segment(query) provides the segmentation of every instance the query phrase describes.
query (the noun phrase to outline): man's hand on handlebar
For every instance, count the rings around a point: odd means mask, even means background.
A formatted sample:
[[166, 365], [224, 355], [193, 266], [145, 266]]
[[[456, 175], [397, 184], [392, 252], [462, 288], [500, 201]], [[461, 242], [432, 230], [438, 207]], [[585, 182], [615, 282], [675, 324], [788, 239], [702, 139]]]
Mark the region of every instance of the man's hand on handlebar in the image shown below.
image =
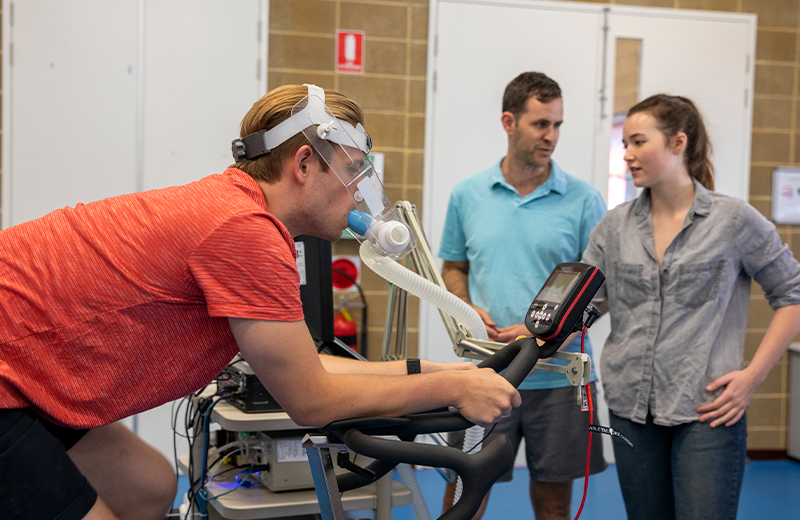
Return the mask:
[[493, 370], [488, 368], [476, 370], [464, 374], [467, 378], [460, 398], [455, 404], [455, 408], [468, 420], [478, 425], [486, 427], [498, 421], [501, 417], [508, 416], [513, 408], [520, 406], [521, 398], [518, 391], [507, 381]]

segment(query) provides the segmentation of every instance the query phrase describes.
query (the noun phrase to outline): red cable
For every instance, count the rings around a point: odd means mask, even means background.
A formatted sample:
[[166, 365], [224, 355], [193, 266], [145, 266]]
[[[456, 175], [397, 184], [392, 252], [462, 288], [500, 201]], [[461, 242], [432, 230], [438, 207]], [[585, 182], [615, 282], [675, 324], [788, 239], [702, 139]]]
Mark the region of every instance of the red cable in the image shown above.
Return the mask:
[[[579, 509], [574, 520], [577, 520], [580, 516], [585, 503], [588, 487], [590, 463], [592, 432], [590, 429], [588, 439], [586, 466], [583, 495]], [[589, 409], [589, 424], [593, 425], [593, 404], [591, 394], [591, 389], [589, 383], [587, 383], [586, 387]], [[584, 340], [588, 327], [584, 327], [581, 338], [581, 353], [584, 353]]]

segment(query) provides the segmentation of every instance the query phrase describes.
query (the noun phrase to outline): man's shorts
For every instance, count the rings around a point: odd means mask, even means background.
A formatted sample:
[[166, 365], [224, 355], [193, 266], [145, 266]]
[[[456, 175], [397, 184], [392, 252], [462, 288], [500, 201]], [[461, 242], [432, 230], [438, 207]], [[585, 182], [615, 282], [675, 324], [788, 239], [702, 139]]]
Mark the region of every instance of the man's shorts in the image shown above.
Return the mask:
[[[483, 444], [489, 444], [498, 434], [505, 434], [511, 442], [516, 456], [521, 440], [525, 438], [527, 467], [532, 481], [553, 482], [566, 482], [585, 475], [589, 417], [587, 412], [581, 412], [579, 406], [574, 403], [574, 386], [542, 390], [520, 390], [522, 405], [513, 409], [511, 415], [502, 419], [495, 426]], [[592, 434], [590, 474], [598, 473], [606, 469], [607, 465], [603, 456], [602, 441], [599, 434]], [[461, 448], [464, 441], [464, 431], [449, 433], [449, 444]], [[513, 479], [513, 468], [497, 481], [507, 482]], [[596, 393], [592, 384], [592, 400], [596, 403]], [[598, 423], [597, 415], [595, 410], [593, 422]]]
[[98, 495], [65, 452], [81, 439], [87, 430], [76, 430], [55, 425], [38, 417], [31, 409], [0, 409], [0, 516], [5, 520], [25, 520], [38, 519], [77, 520], [83, 518], [94, 505]]

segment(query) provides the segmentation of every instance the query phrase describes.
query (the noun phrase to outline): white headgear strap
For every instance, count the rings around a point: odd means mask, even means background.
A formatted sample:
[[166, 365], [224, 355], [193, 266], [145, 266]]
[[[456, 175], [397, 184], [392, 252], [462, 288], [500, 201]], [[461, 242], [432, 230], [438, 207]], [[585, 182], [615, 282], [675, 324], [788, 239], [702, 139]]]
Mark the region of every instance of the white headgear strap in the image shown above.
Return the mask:
[[346, 121], [333, 117], [325, 104], [325, 95], [323, 89], [312, 84], [304, 84], [308, 89], [308, 93], [306, 105], [303, 109], [269, 130], [257, 132], [240, 139], [234, 140], [232, 146], [234, 159], [238, 162], [254, 158], [269, 152], [295, 135], [312, 125], [317, 125], [317, 137], [345, 146], [351, 146], [355, 144], [363, 153], [368, 154], [372, 145], [371, 139], [360, 123], [355, 126]]

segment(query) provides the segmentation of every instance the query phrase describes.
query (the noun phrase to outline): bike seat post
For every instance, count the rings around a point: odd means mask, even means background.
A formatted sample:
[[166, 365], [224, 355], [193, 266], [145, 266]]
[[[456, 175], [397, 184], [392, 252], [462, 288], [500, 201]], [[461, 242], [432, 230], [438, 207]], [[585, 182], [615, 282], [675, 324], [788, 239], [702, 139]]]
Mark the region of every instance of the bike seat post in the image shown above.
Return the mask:
[[322, 520], [345, 520], [345, 515], [337, 482], [330, 450], [331, 445], [326, 436], [316, 436], [306, 435], [302, 441], [307, 453], [315, 489], [318, 500]]

